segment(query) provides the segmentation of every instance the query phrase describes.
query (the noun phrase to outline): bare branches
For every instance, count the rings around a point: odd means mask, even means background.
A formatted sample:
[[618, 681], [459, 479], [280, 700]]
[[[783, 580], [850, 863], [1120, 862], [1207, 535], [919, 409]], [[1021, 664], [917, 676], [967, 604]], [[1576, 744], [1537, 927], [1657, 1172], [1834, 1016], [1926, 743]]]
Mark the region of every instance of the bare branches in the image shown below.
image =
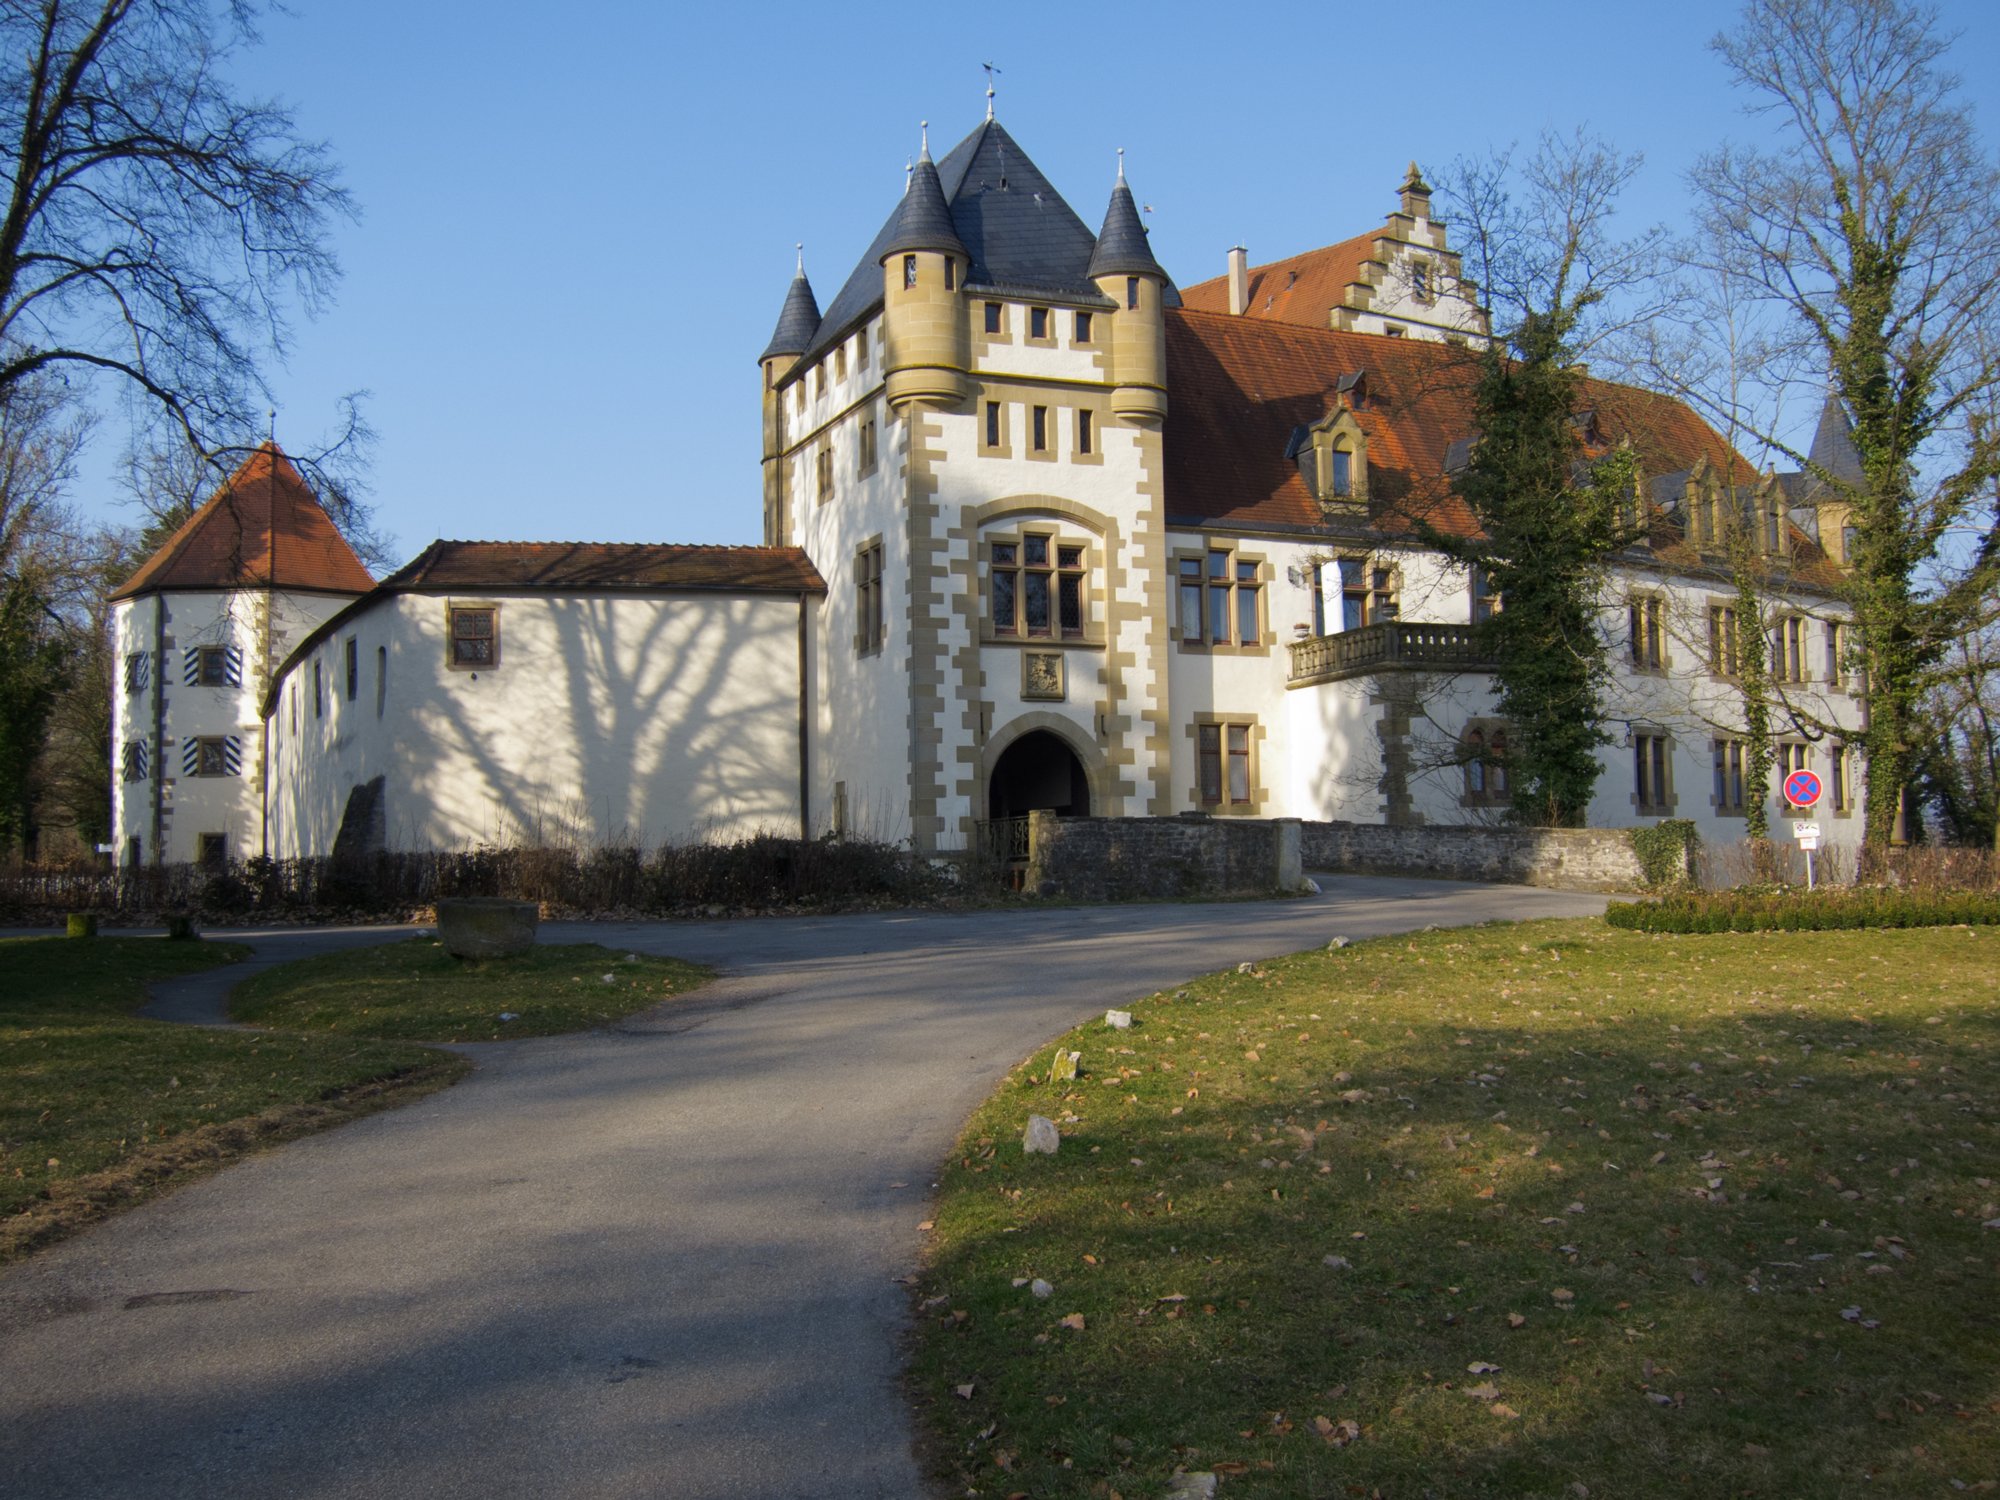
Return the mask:
[[210, 445], [252, 428], [269, 398], [256, 359], [286, 348], [290, 307], [318, 308], [339, 273], [325, 236], [332, 220], [353, 211], [324, 145], [299, 140], [290, 113], [274, 103], [237, 100], [223, 78], [225, 61], [254, 37], [255, 6], [231, 3], [220, 16], [201, 0], [0, 0], [0, 143], [8, 176], [0, 228], [0, 389], [39, 370], [73, 364], [128, 379], [196, 444]]

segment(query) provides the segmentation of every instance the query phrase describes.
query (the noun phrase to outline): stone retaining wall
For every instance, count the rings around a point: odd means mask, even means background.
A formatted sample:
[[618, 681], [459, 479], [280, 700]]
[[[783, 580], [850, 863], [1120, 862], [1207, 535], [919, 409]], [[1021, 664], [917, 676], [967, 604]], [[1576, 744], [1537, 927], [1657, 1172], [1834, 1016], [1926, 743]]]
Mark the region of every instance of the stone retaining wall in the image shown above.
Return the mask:
[[1567, 830], [1437, 825], [1402, 827], [1334, 822], [1192, 818], [1071, 818], [1038, 811], [1030, 817], [1027, 890], [1081, 900], [1123, 900], [1274, 893], [1298, 889], [1301, 870], [1415, 876], [1596, 891], [1633, 891], [1646, 883], [1625, 830]]
[[1625, 829], [1542, 829], [1507, 827], [1430, 825], [1403, 827], [1337, 822], [1311, 822], [1303, 824], [1303, 857], [1308, 869], [1353, 873], [1408, 875], [1592, 891], [1636, 891], [1646, 886], [1643, 872]]

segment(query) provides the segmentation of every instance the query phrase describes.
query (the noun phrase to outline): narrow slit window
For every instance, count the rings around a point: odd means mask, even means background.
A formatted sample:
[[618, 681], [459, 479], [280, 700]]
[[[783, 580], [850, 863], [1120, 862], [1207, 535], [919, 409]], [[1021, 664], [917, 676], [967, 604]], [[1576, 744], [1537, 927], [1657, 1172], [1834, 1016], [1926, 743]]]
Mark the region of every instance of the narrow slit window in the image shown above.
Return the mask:
[[1045, 406], [1034, 406], [1032, 416], [1032, 447], [1035, 452], [1047, 452], [1048, 448], [1049, 409]]
[[1077, 414], [1077, 451], [1079, 455], [1089, 456], [1094, 453], [1094, 414], [1088, 410], [1079, 410]]
[[905, 289], [911, 289], [916, 287], [918, 283], [918, 260], [916, 254], [904, 255], [903, 262], [903, 282]]

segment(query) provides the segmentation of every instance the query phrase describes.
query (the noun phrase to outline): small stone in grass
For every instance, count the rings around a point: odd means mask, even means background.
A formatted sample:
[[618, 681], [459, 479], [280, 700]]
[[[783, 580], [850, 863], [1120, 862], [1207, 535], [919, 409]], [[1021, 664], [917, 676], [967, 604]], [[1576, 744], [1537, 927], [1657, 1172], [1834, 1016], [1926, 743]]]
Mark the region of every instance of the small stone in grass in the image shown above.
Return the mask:
[[1052, 1296], [1054, 1288], [1047, 1280], [1040, 1278], [1035, 1278], [1029, 1284], [1030, 1291], [1035, 1298], [1045, 1300]]
[[1334, 936], [1327, 944], [1328, 951], [1337, 951], [1349, 945], [1349, 939], [1343, 936]]
[[1025, 1154], [1042, 1154], [1055, 1155], [1059, 1148], [1060, 1137], [1054, 1122], [1040, 1115], [1030, 1115], [1023, 1135], [1023, 1149]]
[[510, 1012], [499, 1013], [498, 1019], [502, 1022], [510, 1022], [518, 1018], [518, 1013]]
[[1113, 1009], [1106, 1012], [1104, 1017], [1105, 1025], [1115, 1029], [1129, 1029], [1134, 1024], [1131, 1012]]
[[1346, 1257], [1336, 1254], [1327, 1254], [1323, 1259], [1322, 1264], [1334, 1270], [1349, 1270], [1353, 1269], [1352, 1263]]

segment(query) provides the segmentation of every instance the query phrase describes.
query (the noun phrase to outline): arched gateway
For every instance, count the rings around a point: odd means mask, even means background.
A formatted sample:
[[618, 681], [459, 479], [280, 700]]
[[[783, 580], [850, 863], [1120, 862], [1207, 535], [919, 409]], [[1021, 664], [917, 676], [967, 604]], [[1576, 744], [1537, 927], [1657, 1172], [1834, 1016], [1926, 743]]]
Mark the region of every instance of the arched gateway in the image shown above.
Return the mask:
[[994, 821], [1025, 817], [1030, 811], [1043, 810], [1071, 816], [1085, 816], [1092, 812], [1089, 780], [1086, 770], [1074, 751], [1056, 733], [1035, 729], [1009, 744], [994, 765], [988, 780], [988, 817]]

